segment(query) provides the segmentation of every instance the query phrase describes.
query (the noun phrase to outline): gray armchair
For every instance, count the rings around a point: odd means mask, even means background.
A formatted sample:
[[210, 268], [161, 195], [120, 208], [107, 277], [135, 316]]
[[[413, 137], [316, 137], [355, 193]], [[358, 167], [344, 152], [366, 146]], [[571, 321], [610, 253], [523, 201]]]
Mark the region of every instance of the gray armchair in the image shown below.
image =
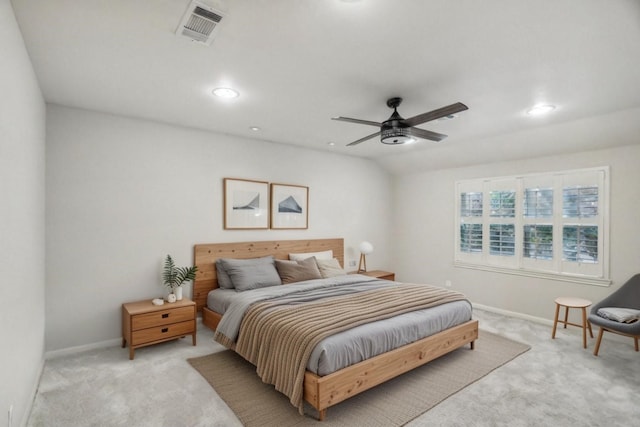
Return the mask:
[[636, 274], [616, 291], [604, 299], [593, 306], [588, 319], [591, 323], [600, 327], [600, 329], [593, 355], [598, 356], [599, 349], [604, 331], [606, 331], [634, 338], [635, 347], [635, 351], [639, 351], [640, 325], [640, 320], [630, 323], [623, 323], [609, 320], [597, 315], [598, 308], [607, 307], [616, 307], [636, 309], [640, 310], [640, 274]]

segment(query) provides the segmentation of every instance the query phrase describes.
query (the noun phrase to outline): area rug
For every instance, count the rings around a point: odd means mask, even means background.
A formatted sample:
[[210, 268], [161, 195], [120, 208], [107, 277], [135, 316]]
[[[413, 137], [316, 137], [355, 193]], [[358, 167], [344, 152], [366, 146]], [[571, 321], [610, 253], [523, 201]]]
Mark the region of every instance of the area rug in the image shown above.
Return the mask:
[[350, 426], [402, 426], [430, 409], [442, 401], [528, 350], [530, 346], [481, 330], [473, 351], [467, 345], [396, 378], [329, 408], [325, 420], [321, 423], [317, 422], [315, 409], [305, 404], [305, 416], [301, 416], [284, 395], [276, 391], [273, 386], [262, 383], [255, 371], [254, 367], [232, 351], [228, 350], [197, 358], [189, 359], [189, 363], [205, 378], [246, 427]]

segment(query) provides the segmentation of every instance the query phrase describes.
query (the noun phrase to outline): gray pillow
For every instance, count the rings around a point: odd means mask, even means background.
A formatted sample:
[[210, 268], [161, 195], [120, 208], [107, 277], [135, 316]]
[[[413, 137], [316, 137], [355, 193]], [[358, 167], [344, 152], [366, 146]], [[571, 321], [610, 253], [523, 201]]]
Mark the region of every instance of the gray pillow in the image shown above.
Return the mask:
[[274, 260], [272, 256], [249, 259], [232, 259], [224, 258], [220, 259], [221, 263], [236, 291], [243, 291], [265, 287], [281, 285], [282, 283], [274, 264]]
[[276, 268], [283, 284], [293, 283], [302, 281], [322, 278], [314, 256], [301, 261], [275, 260]]
[[233, 284], [222, 264], [221, 259], [217, 259], [215, 263], [216, 269], [217, 280], [219, 288], [226, 289], [234, 289]]
[[336, 276], [346, 275], [347, 273], [341, 266], [337, 258], [333, 258], [329, 260], [322, 260], [318, 259], [317, 262], [318, 267], [323, 278], [335, 277]]

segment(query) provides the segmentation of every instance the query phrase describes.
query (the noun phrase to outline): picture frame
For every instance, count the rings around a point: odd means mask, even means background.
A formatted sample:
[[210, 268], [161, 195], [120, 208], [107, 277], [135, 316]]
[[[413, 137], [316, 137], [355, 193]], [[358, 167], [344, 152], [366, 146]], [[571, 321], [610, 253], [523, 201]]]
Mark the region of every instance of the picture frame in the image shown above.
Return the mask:
[[309, 188], [305, 186], [284, 184], [271, 183], [271, 229], [308, 229]]
[[224, 229], [268, 229], [270, 224], [269, 219], [269, 182], [244, 179], [228, 178], [224, 178], [223, 182], [224, 194]]

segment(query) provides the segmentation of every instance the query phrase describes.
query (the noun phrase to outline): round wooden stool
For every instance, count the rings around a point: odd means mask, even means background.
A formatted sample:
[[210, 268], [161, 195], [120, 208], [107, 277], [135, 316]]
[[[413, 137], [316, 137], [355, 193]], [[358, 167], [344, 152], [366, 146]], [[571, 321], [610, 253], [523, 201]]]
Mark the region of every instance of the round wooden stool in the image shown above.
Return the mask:
[[[569, 325], [580, 327], [583, 329], [583, 348], [587, 348], [587, 342], [586, 331], [588, 327], [591, 339], [593, 336], [591, 325], [587, 318], [586, 308], [590, 306], [592, 302], [585, 299], [574, 297], [559, 297], [555, 299], [556, 308], [554, 324], [553, 326], [552, 339], [555, 339], [556, 331], [558, 322], [563, 323], [566, 330], [568, 324]], [[579, 324], [568, 322], [568, 316], [569, 308], [578, 308], [582, 309], [582, 324]], [[560, 306], [565, 307], [565, 311], [564, 320], [559, 320]]]

